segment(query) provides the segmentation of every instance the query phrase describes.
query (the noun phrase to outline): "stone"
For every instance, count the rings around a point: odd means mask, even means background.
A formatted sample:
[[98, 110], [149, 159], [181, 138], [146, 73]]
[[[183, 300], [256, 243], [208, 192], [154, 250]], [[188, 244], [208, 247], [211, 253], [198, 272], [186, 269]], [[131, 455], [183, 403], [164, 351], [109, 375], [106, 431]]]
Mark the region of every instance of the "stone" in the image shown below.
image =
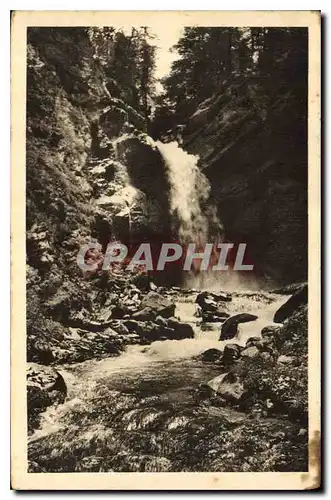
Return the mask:
[[304, 286], [290, 297], [277, 311], [274, 316], [274, 323], [282, 323], [288, 318], [302, 305], [307, 304], [308, 300], [308, 285], [304, 285]]
[[225, 365], [229, 365], [235, 362], [240, 356], [240, 352], [244, 349], [240, 346], [236, 344], [227, 344], [224, 348], [222, 359], [223, 364]]
[[155, 319], [155, 323], [159, 324], [159, 325], [167, 327], [168, 326], [168, 322], [167, 319], [166, 319], [161, 316], [157, 316]]
[[208, 292], [204, 291], [199, 294], [196, 298], [196, 303], [200, 306], [203, 311], [207, 311], [212, 312], [217, 310], [217, 305], [216, 303]]
[[237, 402], [241, 399], [245, 392], [243, 383], [238, 376], [231, 372], [229, 372], [218, 376], [209, 381], [207, 385], [218, 395], [224, 399], [230, 402]]
[[245, 348], [241, 353], [241, 357], [255, 358], [255, 357], [259, 356], [260, 353], [258, 348], [255, 346], [250, 346], [252, 347]]
[[201, 313], [202, 321], [205, 322], [222, 322], [225, 320], [230, 317], [230, 314], [225, 312], [216, 310], [215, 312], [203, 311], [201, 309]]
[[165, 297], [156, 292], [150, 291], [143, 299], [141, 303], [141, 308], [150, 308], [155, 315], [159, 315], [166, 318], [169, 318], [174, 315], [175, 309], [175, 304]]
[[132, 319], [134, 319], [138, 321], [151, 321], [155, 319], [156, 314], [157, 313], [151, 309], [153, 308], [147, 307], [144, 308], [131, 315]]
[[56, 370], [51, 367], [42, 365], [35, 363], [27, 363], [27, 395], [28, 417], [29, 429], [31, 430], [39, 426], [39, 414], [48, 407], [56, 403], [64, 403], [67, 393], [67, 388], [64, 379]]
[[262, 338], [272, 337], [277, 335], [279, 331], [279, 326], [275, 325], [270, 325], [265, 327], [261, 330], [261, 334]]
[[222, 353], [223, 352], [217, 349], [212, 348], [205, 351], [199, 356], [202, 361], [215, 361], [221, 358]]
[[250, 337], [246, 342], [245, 347], [247, 348], [252, 346], [256, 346], [260, 343], [261, 339], [261, 337], [253, 336], [255, 337]]
[[254, 321], [259, 317], [249, 313], [241, 313], [232, 316], [226, 320], [223, 324], [221, 328], [221, 334], [219, 340], [224, 340], [231, 339], [235, 337], [238, 331], [238, 324], [247, 322]]
[[273, 358], [271, 354], [268, 352], [264, 351], [260, 353], [260, 355], [263, 360], [268, 362], [273, 360]]

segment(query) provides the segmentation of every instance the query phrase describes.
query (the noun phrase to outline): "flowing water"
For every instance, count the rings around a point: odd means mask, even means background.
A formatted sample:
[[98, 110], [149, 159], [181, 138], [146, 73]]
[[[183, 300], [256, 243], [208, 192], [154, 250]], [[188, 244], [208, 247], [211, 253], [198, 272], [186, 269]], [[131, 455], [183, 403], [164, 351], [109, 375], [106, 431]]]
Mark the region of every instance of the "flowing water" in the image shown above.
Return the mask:
[[[263, 327], [272, 323], [274, 313], [284, 301], [284, 297], [265, 292], [242, 292], [243, 283], [235, 273], [223, 274], [206, 272], [189, 275], [185, 285], [208, 289], [231, 288], [233, 302], [224, 303], [224, 309], [231, 314], [249, 312], [258, 315], [257, 321], [240, 325], [236, 339], [219, 342], [221, 323], [202, 324], [195, 314], [196, 291], [169, 289], [166, 294], [176, 302], [176, 317], [182, 321], [191, 324], [194, 330], [194, 339], [157, 341], [147, 346], [130, 346], [121, 356], [87, 361], [79, 364], [56, 367], [63, 377], [69, 389], [66, 403], [48, 409], [42, 416], [40, 428], [30, 437], [29, 456], [33, 470], [56, 471], [171, 471], [194, 470], [224, 470], [226, 459], [220, 464], [221, 451], [226, 449], [233, 426], [245, 420], [246, 416], [228, 407], [207, 404], [200, 398], [199, 387], [220, 374], [220, 366], [202, 361], [199, 355], [210, 348], [223, 349], [226, 343], [245, 344], [248, 338], [259, 335]], [[153, 142], [164, 158], [171, 190], [169, 194], [172, 213], [179, 221], [178, 238], [183, 245], [192, 242], [203, 246], [213, 234], [217, 241], [221, 233], [214, 206], [209, 202], [210, 188], [208, 181], [197, 166], [198, 157], [184, 152], [176, 142], [165, 144]]]
[[[274, 312], [284, 301], [284, 297], [268, 293], [233, 294], [233, 301], [226, 304], [230, 313], [245, 312], [255, 313], [260, 317], [257, 321], [240, 325], [237, 339], [219, 342], [220, 323], [201, 325], [195, 314], [195, 294], [180, 293], [174, 298], [176, 302], [176, 316], [183, 321], [192, 323], [195, 333], [194, 339], [157, 341], [147, 346], [130, 346], [121, 356], [56, 367], [63, 376], [68, 386], [68, 398], [64, 404], [50, 408], [43, 414], [41, 427], [30, 437], [30, 459], [50, 471], [111, 470], [175, 470], [183, 470], [202, 470], [204, 462], [207, 471], [210, 466], [210, 451], [213, 447], [214, 426], [240, 420], [244, 416], [230, 409], [206, 407], [197, 400], [197, 388], [219, 374], [221, 369], [214, 364], [201, 361], [197, 356], [209, 348], [223, 349], [225, 344], [234, 342], [243, 345], [249, 337], [259, 335], [263, 326], [271, 324]], [[192, 436], [198, 437], [203, 431], [210, 437], [202, 440], [206, 449], [197, 462], [188, 458], [197, 445]], [[177, 459], [179, 445], [184, 455]]]

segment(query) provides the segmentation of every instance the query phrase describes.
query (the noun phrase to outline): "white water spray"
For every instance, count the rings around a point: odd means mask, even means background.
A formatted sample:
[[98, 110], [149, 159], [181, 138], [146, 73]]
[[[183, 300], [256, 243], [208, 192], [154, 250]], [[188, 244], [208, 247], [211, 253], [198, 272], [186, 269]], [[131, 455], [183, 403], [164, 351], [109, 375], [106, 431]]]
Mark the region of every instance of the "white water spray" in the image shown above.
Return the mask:
[[200, 170], [197, 165], [199, 157], [195, 155], [188, 154], [179, 146], [177, 142], [165, 143], [158, 141], [157, 146], [165, 161], [168, 173], [168, 177], [170, 184], [170, 202], [172, 213], [179, 218], [179, 238], [182, 243], [194, 242], [202, 244], [208, 242], [209, 230], [209, 222], [207, 216], [203, 211], [201, 205], [208, 200], [210, 193], [210, 186], [208, 180]]

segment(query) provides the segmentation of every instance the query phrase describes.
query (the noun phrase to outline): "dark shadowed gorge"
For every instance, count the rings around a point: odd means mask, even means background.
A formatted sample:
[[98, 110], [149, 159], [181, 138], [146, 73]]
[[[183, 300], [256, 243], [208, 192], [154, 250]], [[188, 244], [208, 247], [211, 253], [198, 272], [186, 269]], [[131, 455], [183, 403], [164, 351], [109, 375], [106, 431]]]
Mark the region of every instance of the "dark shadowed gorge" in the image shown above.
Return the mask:
[[[29, 465], [30, 472], [307, 471], [307, 121], [307, 30], [303, 28], [185, 28], [176, 48], [179, 55], [158, 91], [154, 76], [156, 49], [149, 28], [134, 28], [129, 32], [113, 28], [28, 28], [26, 156], [26, 256]], [[247, 243], [248, 261], [254, 265], [254, 272], [182, 270], [181, 265], [166, 266], [164, 272], [148, 272], [140, 266], [130, 270], [120, 263], [107, 271], [101, 270], [108, 242], [124, 242], [133, 252], [141, 242], [150, 243], [156, 255], [163, 243], [198, 244], [226, 242]], [[87, 253], [87, 262], [96, 264], [96, 270], [84, 273], [76, 264], [79, 249], [93, 240], [99, 247]]]

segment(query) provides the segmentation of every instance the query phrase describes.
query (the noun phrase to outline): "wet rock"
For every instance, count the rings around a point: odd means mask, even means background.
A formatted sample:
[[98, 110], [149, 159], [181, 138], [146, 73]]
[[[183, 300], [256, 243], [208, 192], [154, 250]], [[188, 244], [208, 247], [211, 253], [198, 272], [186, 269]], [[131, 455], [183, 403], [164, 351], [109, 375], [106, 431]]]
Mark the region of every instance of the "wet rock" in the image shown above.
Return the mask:
[[249, 313], [241, 313], [230, 317], [224, 323], [221, 328], [221, 334], [219, 340], [223, 340], [230, 339], [235, 337], [238, 331], [238, 324], [247, 322], [254, 321], [259, 317]]
[[227, 401], [236, 403], [241, 399], [245, 392], [244, 386], [239, 376], [231, 372], [224, 374], [222, 374], [209, 381], [207, 385], [218, 395]]
[[240, 356], [240, 354], [243, 349], [242, 347], [236, 344], [227, 344], [224, 348], [222, 359], [223, 365], [228, 366], [234, 363]]
[[245, 348], [241, 353], [241, 357], [255, 358], [260, 355], [260, 353], [259, 349], [255, 346], [250, 346], [252, 347]]
[[229, 302], [232, 301], [232, 297], [231, 294], [224, 292], [220, 292], [218, 293], [211, 293], [212, 297], [217, 301]]
[[222, 351], [212, 348], [205, 351], [200, 355], [200, 359], [203, 361], [211, 361], [209, 362], [215, 361], [220, 359], [222, 355]]
[[156, 313], [153, 309], [149, 307], [146, 307], [142, 309], [131, 315], [132, 319], [139, 321], [151, 321], [156, 318]]
[[279, 326], [273, 325], [269, 325], [271, 326], [267, 326], [262, 329], [261, 334], [262, 338], [272, 337], [276, 336], [279, 332]]
[[172, 317], [168, 319], [168, 327], [173, 328], [176, 333], [176, 338], [179, 339], [190, 338], [194, 338], [194, 331], [191, 325], [190, 324], [181, 322], [176, 319], [177, 318], [172, 318]]
[[199, 305], [203, 312], [213, 312], [217, 311], [217, 302], [211, 293], [210, 293], [206, 291], [199, 293], [197, 297], [195, 302]]
[[302, 305], [307, 304], [308, 298], [308, 285], [304, 285], [304, 286], [289, 298], [277, 311], [274, 316], [274, 323], [282, 323], [288, 318]]
[[167, 319], [166, 319], [161, 316], [157, 316], [155, 320], [156, 323], [162, 326], [168, 326], [168, 322]]
[[245, 348], [247, 348], [253, 346], [257, 346], [260, 342], [261, 341], [261, 337], [253, 336], [255, 337], [251, 337], [246, 341]]
[[136, 320], [131, 319], [129, 320], [125, 320], [123, 321], [126, 327], [129, 331], [131, 333], [135, 333], [138, 335], [142, 336], [144, 331], [144, 328], [145, 326], [143, 322], [140, 322]]
[[204, 291], [200, 293], [199, 293], [196, 298], [196, 303], [200, 306], [203, 311], [210, 311], [208, 312], [217, 311], [218, 309], [218, 302], [222, 301], [223, 302], [231, 301], [232, 297], [228, 294], [224, 293], [220, 293], [216, 294], [211, 292]]
[[49, 406], [56, 403], [63, 403], [67, 394], [67, 388], [63, 378], [55, 369], [35, 363], [29, 363], [27, 366], [27, 393], [28, 419], [29, 429], [31, 430], [39, 426], [39, 414]]
[[122, 320], [116, 320], [111, 322], [111, 328], [116, 332], [122, 335], [126, 335], [129, 334], [129, 330]]
[[163, 296], [156, 292], [150, 291], [143, 299], [141, 303], [142, 308], [150, 308], [156, 316], [157, 315], [167, 318], [169, 318], [174, 315], [175, 309], [175, 304]]
[[223, 311], [219, 311], [217, 310], [213, 312], [205, 311], [201, 311], [201, 313], [202, 321], [207, 323], [214, 322], [221, 322], [225, 320], [230, 317], [230, 314]]
[[273, 290], [272, 293], [278, 294], [291, 295], [301, 290], [303, 286], [304, 286], [308, 283], [300, 282], [302, 283], [295, 283], [283, 286], [283, 287]]

